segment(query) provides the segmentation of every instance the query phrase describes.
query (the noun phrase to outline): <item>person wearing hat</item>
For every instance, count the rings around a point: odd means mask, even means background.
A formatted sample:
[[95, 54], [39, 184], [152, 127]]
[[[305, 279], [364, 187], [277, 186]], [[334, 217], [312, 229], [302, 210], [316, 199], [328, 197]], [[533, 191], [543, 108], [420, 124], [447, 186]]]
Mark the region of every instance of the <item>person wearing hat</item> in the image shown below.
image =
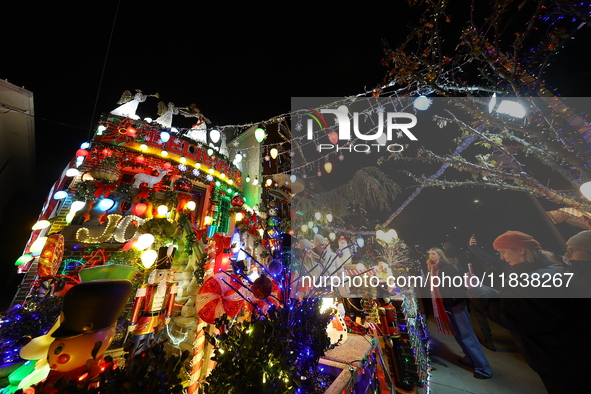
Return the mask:
[[[537, 240], [530, 235], [519, 231], [508, 231], [495, 239], [493, 246], [507, 266], [503, 267], [505, 282], [499, 289], [483, 286], [471, 287], [468, 291], [469, 298], [489, 319], [509, 330], [516, 343], [519, 350], [528, 364], [540, 377], [548, 393], [580, 393], [588, 391], [586, 377], [582, 372], [591, 367], [588, 356], [590, 350], [589, 341], [585, 340], [588, 331], [583, 319], [578, 318], [582, 306], [589, 303], [582, 299], [587, 293], [584, 282], [568, 271], [565, 267], [550, 259]], [[562, 286], [557, 282], [548, 286], [541, 286], [543, 278], [562, 278], [565, 285], [570, 276], [569, 286]], [[509, 278], [520, 278], [510, 282]], [[500, 277], [496, 275], [496, 280], [501, 281]], [[536, 282], [534, 278], [539, 278], [540, 282]]]
[[591, 284], [591, 230], [584, 230], [573, 236], [566, 242], [567, 249], [564, 258], [567, 263], [588, 282]]

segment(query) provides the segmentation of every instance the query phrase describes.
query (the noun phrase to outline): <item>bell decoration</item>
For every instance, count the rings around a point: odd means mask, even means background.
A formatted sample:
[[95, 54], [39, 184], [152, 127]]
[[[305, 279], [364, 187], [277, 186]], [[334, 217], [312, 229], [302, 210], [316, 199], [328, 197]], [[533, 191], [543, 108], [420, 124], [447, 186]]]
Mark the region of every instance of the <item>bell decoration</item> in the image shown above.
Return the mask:
[[244, 197], [238, 194], [231, 198], [231, 205], [235, 207], [242, 207], [244, 204]]
[[173, 189], [176, 191], [185, 192], [189, 192], [191, 191], [193, 186], [191, 181], [189, 179], [185, 178], [178, 178], [174, 183]]

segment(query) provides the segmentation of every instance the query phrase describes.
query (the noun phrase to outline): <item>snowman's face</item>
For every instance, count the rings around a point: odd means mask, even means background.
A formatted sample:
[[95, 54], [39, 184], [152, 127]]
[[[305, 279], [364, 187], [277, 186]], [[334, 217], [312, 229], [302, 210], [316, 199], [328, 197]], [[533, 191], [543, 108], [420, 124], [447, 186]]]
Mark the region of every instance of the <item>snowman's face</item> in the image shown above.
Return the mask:
[[345, 240], [340, 240], [338, 243], [340, 249], [343, 249], [347, 247], [347, 241]]
[[88, 360], [93, 358], [92, 353], [96, 343], [98, 349], [97, 356], [100, 356], [109, 346], [115, 334], [115, 327], [112, 326], [102, 330], [69, 338], [56, 338], [51, 344], [48, 351], [47, 359], [50, 369], [61, 372], [68, 372], [84, 366]]

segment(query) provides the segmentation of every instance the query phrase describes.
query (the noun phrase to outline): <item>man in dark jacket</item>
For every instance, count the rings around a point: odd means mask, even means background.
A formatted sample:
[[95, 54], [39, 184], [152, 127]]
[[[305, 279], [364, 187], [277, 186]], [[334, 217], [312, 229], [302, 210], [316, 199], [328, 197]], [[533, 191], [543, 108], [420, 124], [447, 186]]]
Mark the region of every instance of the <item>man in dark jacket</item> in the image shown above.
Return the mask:
[[575, 272], [582, 276], [588, 283], [591, 291], [591, 230], [586, 230], [580, 232], [572, 237], [566, 242], [567, 246], [565, 257], [565, 262], [571, 266]]

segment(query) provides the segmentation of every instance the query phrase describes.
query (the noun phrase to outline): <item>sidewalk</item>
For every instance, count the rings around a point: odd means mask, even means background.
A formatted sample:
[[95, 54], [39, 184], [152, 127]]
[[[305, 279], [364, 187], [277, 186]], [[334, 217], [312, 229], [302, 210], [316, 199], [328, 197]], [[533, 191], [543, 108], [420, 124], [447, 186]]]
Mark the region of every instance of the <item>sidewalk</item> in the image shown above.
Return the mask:
[[[483, 348], [493, 371], [493, 377], [485, 380], [480, 380], [473, 377], [473, 372], [470, 368], [460, 365], [457, 361], [464, 355], [453, 336], [438, 333], [432, 317], [427, 320], [430, 333], [430, 352], [432, 369], [430, 387], [430, 393], [437, 394], [471, 393], [476, 394], [544, 394], [546, 391], [538, 375], [530, 369], [519, 353], [509, 332], [490, 321], [493, 337], [493, 341], [497, 350], [493, 351]], [[473, 320], [473, 326], [477, 335], [482, 338], [477, 323]], [[428, 390], [422, 389], [418, 393], [426, 394]]]

